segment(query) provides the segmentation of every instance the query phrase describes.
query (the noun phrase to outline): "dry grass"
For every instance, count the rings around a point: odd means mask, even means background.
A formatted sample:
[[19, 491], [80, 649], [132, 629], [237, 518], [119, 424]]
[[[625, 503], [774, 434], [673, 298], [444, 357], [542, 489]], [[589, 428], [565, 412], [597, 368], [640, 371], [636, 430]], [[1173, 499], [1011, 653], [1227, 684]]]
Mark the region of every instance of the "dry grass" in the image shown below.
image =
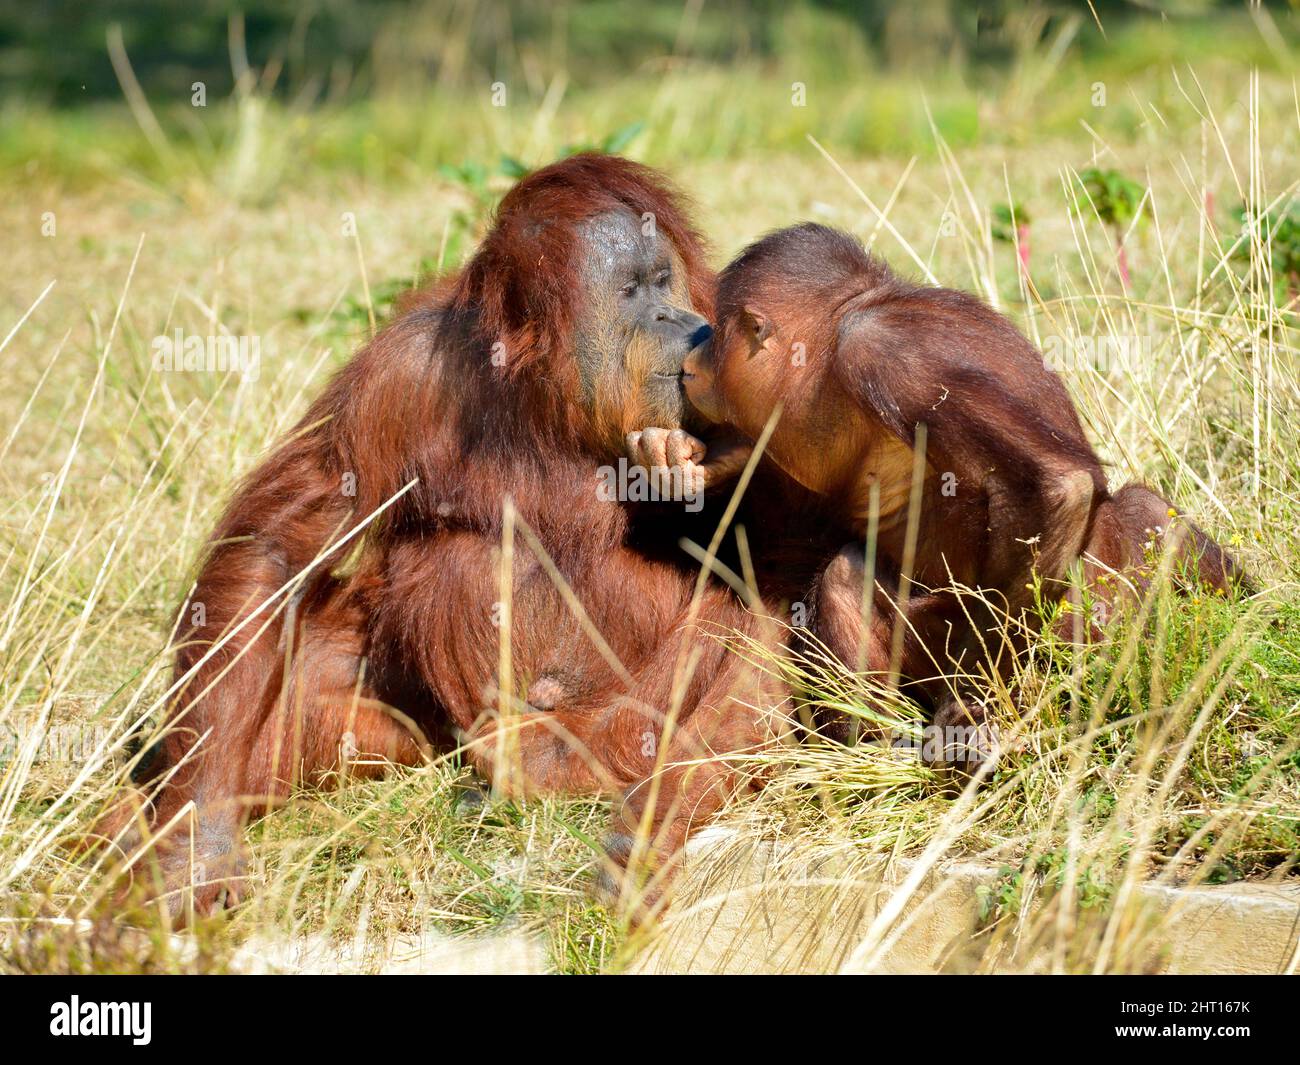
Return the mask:
[[[249, 832], [258, 893], [229, 920], [180, 945], [160, 932], [132, 933], [104, 909], [95, 863], [74, 862], [59, 845], [100, 808], [120, 775], [128, 734], [155, 715], [166, 683], [168, 621], [187, 590], [200, 543], [232, 488], [368, 330], [366, 293], [467, 252], [483, 209], [473, 190], [426, 175], [375, 182], [292, 172], [291, 160], [237, 148], [204, 173], [118, 169], [79, 189], [19, 181], [0, 205], [0, 230], [13, 235], [0, 291], [0, 477], [0, 721], [16, 737], [0, 770], [0, 879], [11, 969], [243, 969], [260, 944], [335, 944], [337, 967], [448, 966], [439, 936], [501, 933], [544, 944], [545, 966], [573, 972], [621, 968], [637, 946], [587, 890], [605, 815], [599, 804], [465, 799], [466, 775], [453, 760], [296, 801]], [[1295, 204], [1300, 134], [1294, 86], [1274, 76], [1256, 88], [1241, 70], [1218, 74], [1204, 95], [1190, 71], [1146, 76], [1160, 104], [1135, 103], [1141, 124], [1113, 142], [1084, 130], [1032, 148], [936, 148], [924, 159], [842, 157], [832, 136], [780, 154], [746, 155], [743, 138], [676, 166], [661, 129], [707, 123], [708, 97], [675, 82], [647, 151], [693, 193], [721, 259], [762, 231], [808, 216], [856, 231], [902, 269], [979, 292], [1016, 318], [1041, 346], [1107, 337], [1140, 337], [1141, 357], [1126, 366], [1081, 365], [1064, 373], [1115, 483], [1146, 477], [1239, 553], [1263, 589], [1247, 603], [1161, 598], [1106, 645], [1076, 653], [1044, 642], [1019, 676], [1023, 719], [1002, 708], [1017, 743], [986, 789], [952, 798], [923, 769], [888, 747], [807, 745], [783, 752], [773, 786], [725, 816], [743, 844], [778, 839], [806, 861], [835, 860], [849, 882], [883, 857], [979, 856], [1007, 867], [1007, 890], [989, 906], [990, 927], [1048, 941], [1056, 970], [1141, 968], [1147, 943], [1119, 932], [1133, 886], [1152, 877], [1176, 883], [1292, 874], [1300, 828], [1300, 618], [1294, 604], [1300, 500], [1300, 393], [1296, 317], [1271, 298], [1258, 231], [1232, 256], [1231, 204]], [[259, 378], [152, 372], [150, 342], [177, 330], [261, 337]], [[1121, 169], [1149, 188], [1142, 225], [1127, 237], [1134, 288], [1120, 289], [1108, 231], [1082, 196], [1076, 173], [1092, 163]], [[1033, 215], [1033, 290], [1018, 280], [1013, 250], [990, 239], [989, 211], [1011, 191]], [[816, 695], [852, 706], [879, 706], [860, 678], [805, 662]], [[899, 926], [882, 917], [854, 947], [867, 960]], [[563, 141], [558, 127], [528, 130], [539, 159]], [[222, 175], [242, 159], [253, 168], [232, 187]], [[685, 898], [715, 880], [707, 859]], [[342, 214], [354, 213], [360, 239], [343, 235]], [[57, 235], [41, 236], [44, 211], [55, 212]], [[1205, 189], [1221, 206], [1207, 216]]]

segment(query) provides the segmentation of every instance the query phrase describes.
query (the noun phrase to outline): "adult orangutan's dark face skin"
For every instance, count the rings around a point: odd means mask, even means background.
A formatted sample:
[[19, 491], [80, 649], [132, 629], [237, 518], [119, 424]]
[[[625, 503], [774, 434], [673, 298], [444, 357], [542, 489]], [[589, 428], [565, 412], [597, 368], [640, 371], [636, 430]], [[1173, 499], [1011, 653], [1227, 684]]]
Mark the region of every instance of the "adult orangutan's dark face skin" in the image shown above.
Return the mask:
[[691, 309], [684, 266], [671, 242], [628, 210], [599, 214], [581, 227], [586, 253], [581, 269], [582, 285], [589, 301], [577, 331], [576, 354], [584, 395], [599, 420], [620, 438], [627, 430], [647, 425], [678, 427], [688, 410], [682, 384], [683, 364], [689, 352], [706, 342], [713, 333], [707, 321]]

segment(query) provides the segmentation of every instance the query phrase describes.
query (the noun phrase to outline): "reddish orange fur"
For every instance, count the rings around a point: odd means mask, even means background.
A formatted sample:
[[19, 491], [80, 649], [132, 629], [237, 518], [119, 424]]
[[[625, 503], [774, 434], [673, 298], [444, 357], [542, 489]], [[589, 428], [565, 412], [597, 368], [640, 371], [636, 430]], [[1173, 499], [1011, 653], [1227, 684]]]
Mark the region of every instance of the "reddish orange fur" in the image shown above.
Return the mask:
[[[618, 458], [607, 429], [610, 412], [583, 407], [572, 353], [574, 335], [592, 313], [578, 283], [579, 223], [603, 210], [624, 209], [652, 217], [682, 261], [694, 307], [710, 314], [713, 283], [700, 241], [672, 189], [652, 170], [618, 158], [588, 154], [565, 160], [525, 178], [502, 200], [492, 229], [464, 270], [423, 292], [337, 375], [288, 437], [247, 478], [215, 530], [195, 589], [182, 611], [175, 675], [182, 687], [168, 709], [168, 733], [143, 776], [157, 787], [150, 818], [155, 829], [181, 818], [159, 846], [170, 889], [189, 881], [191, 850], [204, 863], [209, 880], [194, 893], [200, 910], [217, 905], [222, 892], [236, 887], [238, 835], [245, 818], [284, 798], [294, 782], [321, 781], [355, 754], [410, 764], [441, 736], [470, 740], [473, 763], [495, 778], [498, 566], [504, 501], [510, 499], [630, 674], [630, 684], [602, 658], [520, 535], [514, 544], [512, 653], [517, 696], [539, 677], [559, 678], [560, 707], [523, 714], [519, 739], [521, 774], [507, 784], [527, 791], [626, 793], [623, 823], [637, 820], [648, 803], [647, 776], [657, 765], [765, 743], [771, 727], [732, 701], [763, 705], [762, 681], [687, 620], [695, 575], [677, 546], [682, 531], [670, 510], [599, 501], [595, 469]], [[742, 780], [722, 762], [668, 771], [650, 819], [659, 852], [669, 856]], [[410, 481], [418, 483], [367, 529], [361, 561], [342, 567], [353, 545], [327, 553], [295, 591], [285, 612], [256, 609]], [[708, 625], [758, 634], [758, 623], [728, 591], [709, 587], [697, 615]], [[702, 655], [680, 702], [680, 720], [666, 752], [658, 748], [682, 645]], [[491, 359], [496, 344], [504, 345], [504, 366]]]
[[[863, 553], [848, 545], [821, 574], [813, 589], [814, 631], [844, 662], [884, 674], [892, 666], [947, 717], [980, 720], [978, 700], [958, 694], [940, 677], [958, 660], [964, 669], [1007, 670], [1000, 631], [1003, 614], [1017, 615], [1032, 602], [1031, 583], [1041, 577], [1048, 595], [1064, 593], [1067, 567], [1083, 552], [1087, 576], [1107, 610], [1125, 585], [1095, 580], [1105, 567], [1140, 575], [1145, 529], [1168, 526], [1168, 502], [1139, 485], [1111, 495], [1063, 382], [1008, 320], [968, 293], [914, 285], [897, 277], [848, 235], [808, 223], [769, 235], [744, 251], [719, 277], [717, 332], [710, 350], [687, 359], [687, 393], [703, 411], [754, 439], [780, 403], [781, 415], [766, 452], [796, 480], [825, 498], [862, 543], [868, 531], [870, 489], [877, 486], [881, 503], [871, 632], [862, 627]], [[915, 554], [899, 661], [893, 661], [912, 478], [912, 449], [923, 423], [927, 438]], [[1192, 525], [1181, 550], [1203, 581], [1224, 589], [1242, 576], [1228, 555]], [[951, 591], [952, 582], [993, 594], [1001, 609], [992, 611]]]

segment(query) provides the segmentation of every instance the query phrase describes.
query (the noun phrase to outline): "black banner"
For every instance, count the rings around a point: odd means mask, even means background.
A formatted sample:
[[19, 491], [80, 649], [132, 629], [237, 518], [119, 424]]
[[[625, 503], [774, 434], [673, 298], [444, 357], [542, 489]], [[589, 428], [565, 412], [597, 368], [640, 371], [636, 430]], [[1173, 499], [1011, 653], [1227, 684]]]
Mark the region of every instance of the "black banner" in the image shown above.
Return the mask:
[[[574, 1053], [595, 1033], [607, 1050], [626, 1045], [632, 1028], [650, 1023], [662, 1038], [685, 1028], [697, 1055], [703, 1043], [733, 1052], [751, 1042], [754, 1033], [736, 1020], [761, 1017], [765, 1030], [788, 1022], [806, 1034], [809, 1022], [837, 1025], [837, 1013], [868, 1025], [883, 1023], [899, 1034], [913, 1021], [930, 1047], [950, 1033], [968, 1050], [980, 1044], [1081, 1052], [1106, 1047], [1199, 1044], [1214, 1053], [1230, 1053], [1237, 1044], [1266, 1052], [1294, 1043], [1296, 983], [1278, 978], [1234, 977], [1094, 978], [994, 977], [875, 977], [869, 989], [854, 980], [820, 981], [817, 990], [785, 988], [786, 1004], [777, 1012], [709, 1008], [703, 1001], [684, 1008], [680, 988], [656, 987], [649, 978], [588, 984], [576, 1000], [566, 984], [552, 983], [560, 1004], [535, 980], [527, 990], [472, 986], [458, 975], [453, 986], [434, 977], [159, 977], [19, 978], [4, 981], [0, 1009], [18, 1046], [74, 1044], [82, 1051], [107, 1043], [130, 1053], [221, 1052], [223, 1040], [234, 1039], [249, 1052], [338, 1053], [441, 1042], [453, 1026], [490, 1041], [493, 1052], [514, 1040], [535, 1047], [538, 1031], [563, 1031]], [[722, 995], [755, 995], [770, 1003], [773, 989], [719, 989]], [[817, 1007], [804, 1017], [799, 1004], [815, 994]]]

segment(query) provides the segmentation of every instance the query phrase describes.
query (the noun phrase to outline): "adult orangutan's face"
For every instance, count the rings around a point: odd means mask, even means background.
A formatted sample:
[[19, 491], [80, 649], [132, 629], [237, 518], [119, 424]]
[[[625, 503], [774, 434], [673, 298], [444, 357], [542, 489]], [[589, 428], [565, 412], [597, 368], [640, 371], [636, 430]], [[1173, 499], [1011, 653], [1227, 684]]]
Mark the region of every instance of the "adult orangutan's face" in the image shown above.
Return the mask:
[[580, 275], [587, 298], [577, 328], [576, 352], [584, 395], [600, 425], [618, 442], [628, 431], [646, 426], [679, 427], [688, 408], [683, 389], [683, 364], [690, 351], [706, 343], [713, 332], [707, 321], [691, 309], [685, 267], [671, 242], [628, 210], [616, 210], [596, 216], [582, 226], [585, 249]]

